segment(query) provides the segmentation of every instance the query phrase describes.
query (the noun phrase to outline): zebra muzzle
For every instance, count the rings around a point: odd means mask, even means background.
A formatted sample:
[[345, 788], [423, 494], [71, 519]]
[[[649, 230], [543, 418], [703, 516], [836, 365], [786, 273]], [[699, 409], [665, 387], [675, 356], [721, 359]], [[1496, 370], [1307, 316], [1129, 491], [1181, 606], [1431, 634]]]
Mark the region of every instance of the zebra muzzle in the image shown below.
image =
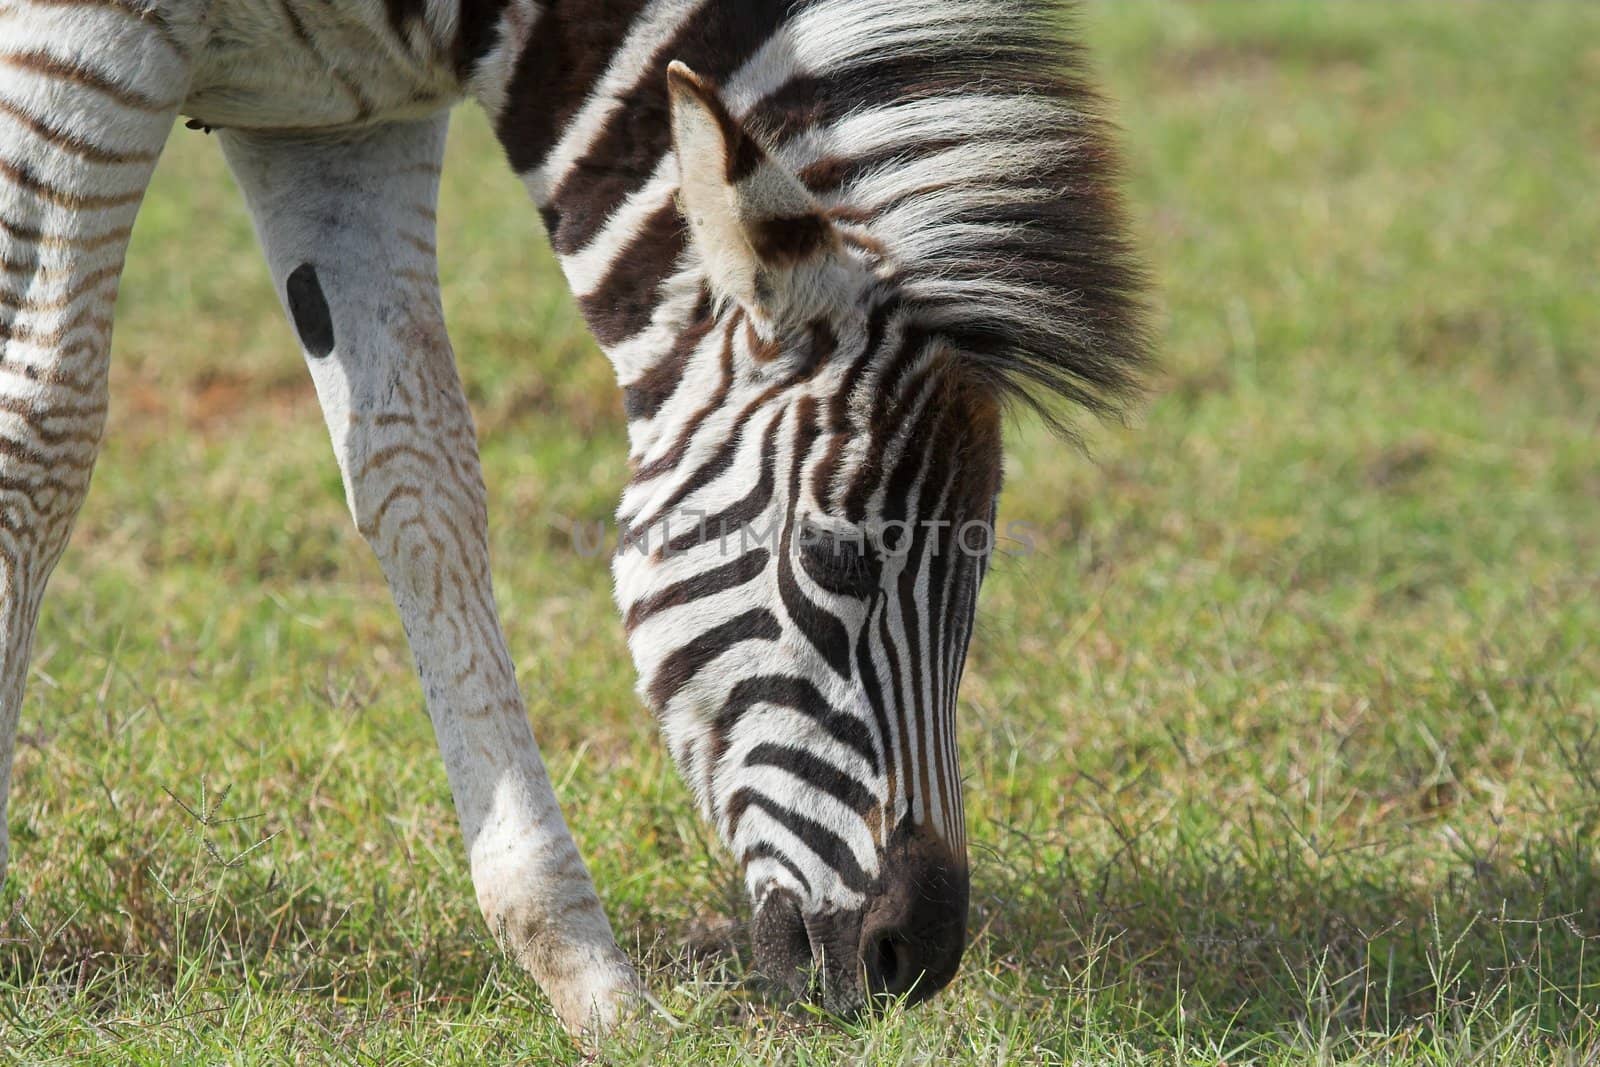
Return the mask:
[[964, 950], [968, 899], [967, 866], [939, 842], [917, 836], [892, 842], [884, 853], [882, 871], [864, 908], [834, 909], [807, 914], [799, 900], [785, 889], [768, 892], [757, 908], [751, 929], [757, 971], [794, 1000], [809, 1000], [836, 1014], [848, 1016], [899, 999], [910, 1005], [926, 1000], [952, 981]]

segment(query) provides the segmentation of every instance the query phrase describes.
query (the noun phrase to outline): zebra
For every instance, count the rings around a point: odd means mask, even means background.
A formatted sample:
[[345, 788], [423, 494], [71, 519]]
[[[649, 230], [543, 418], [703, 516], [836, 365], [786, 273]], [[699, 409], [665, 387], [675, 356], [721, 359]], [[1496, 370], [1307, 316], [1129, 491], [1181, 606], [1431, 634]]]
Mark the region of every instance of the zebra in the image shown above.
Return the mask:
[[920, 1001], [951, 981], [965, 946], [969, 875], [954, 713], [980, 587], [992, 557], [1006, 412], [1031, 407], [1071, 437], [1077, 410], [1115, 415], [1139, 394], [1148, 363], [1145, 282], [1120, 207], [1115, 139], [1060, 10], [1045, 0], [3, 0], [0, 28], [0, 878], [8, 857], [4, 813], [18, 715], [40, 601], [86, 491], [105, 420], [112, 313], [130, 227], [174, 120], [215, 133], [243, 195], [324, 413], [354, 524], [375, 553], [405, 627], [447, 773], [481, 914], [573, 1032], [611, 1028], [649, 996], [613, 933], [544, 769], [496, 611], [486, 540], [487, 491], [440, 304], [434, 210], [450, 108], [475, 98], [536, 206], [575, 298], [620, 384], [631, 468], [617, 515], [627, 534], [613, 557], [614, 591], [643, 698], [696, 802], [745, 874], [755, 966], [782, 990], [849, 1014], [888, 996]]

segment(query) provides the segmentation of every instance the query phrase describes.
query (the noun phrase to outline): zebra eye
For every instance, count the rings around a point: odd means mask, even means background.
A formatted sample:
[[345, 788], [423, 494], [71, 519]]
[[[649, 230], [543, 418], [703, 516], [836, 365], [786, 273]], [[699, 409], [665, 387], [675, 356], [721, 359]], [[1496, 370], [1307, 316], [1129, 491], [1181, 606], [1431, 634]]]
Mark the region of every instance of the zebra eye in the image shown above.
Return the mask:
[[867, 598], [879, 587], [879, 567], [864, 535], [859, 533], [835, 533], [806, 524], [801, 530], [798, 545], [798, 553], [803, 568], [815, 583], [832, 594], [857, 598]]

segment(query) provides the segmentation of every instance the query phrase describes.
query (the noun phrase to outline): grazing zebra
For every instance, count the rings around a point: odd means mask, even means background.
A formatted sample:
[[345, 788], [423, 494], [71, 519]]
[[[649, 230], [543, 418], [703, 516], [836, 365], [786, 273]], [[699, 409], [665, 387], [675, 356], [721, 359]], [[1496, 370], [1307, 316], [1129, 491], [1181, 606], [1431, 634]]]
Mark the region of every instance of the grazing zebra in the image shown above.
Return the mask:
[[643, 987], [617, 946], [542, 765], [497, 617], [486, 549], [486, 505], [474, 430], [443, 323], [435, 264], [435, 204], [449, 106], [476, 97], [538, 207], [575, 296], [622, 385], [632, 472], [618, 512], [627, 534], [614, 559], [615, 589], [642, 692], [701, 808], [746, 872], [757, 965], [795, 993], [850, 1012], [882, 993], [920, 999], [950, 981], [964, 946], [968, 874], [953, 713], [977, 597], [992, 549], [1006, 406], [1064, 398], [1098, 412], [1133, 396], [1143, 358], [1139, 274], [1124, 240], [1107, 131], [1052, 3], [1022, 0], [3, 0], [0, 28], [0, 804], [41, 595], [86, 490], [105, 419], [111, 314], [127, 239], [149, 176], [176, 116], [219, 132], [323, 407], [355, 524], [378, 556], [414, 652], [486, 919], [573, 1030], [611, 1025]]

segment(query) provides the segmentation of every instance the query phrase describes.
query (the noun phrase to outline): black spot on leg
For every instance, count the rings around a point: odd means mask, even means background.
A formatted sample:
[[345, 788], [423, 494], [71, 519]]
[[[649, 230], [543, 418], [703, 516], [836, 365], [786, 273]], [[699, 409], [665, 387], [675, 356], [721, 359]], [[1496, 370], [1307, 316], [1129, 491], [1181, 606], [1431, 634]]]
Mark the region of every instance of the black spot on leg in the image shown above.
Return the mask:
[[286, 281], [287, 305], [296, 330], [304, 348], [312, 358], [325, 358], [334, 348], [335, 340], [330, 310], [314, 269], [310, 263], [303, 263], [290, 273]]

